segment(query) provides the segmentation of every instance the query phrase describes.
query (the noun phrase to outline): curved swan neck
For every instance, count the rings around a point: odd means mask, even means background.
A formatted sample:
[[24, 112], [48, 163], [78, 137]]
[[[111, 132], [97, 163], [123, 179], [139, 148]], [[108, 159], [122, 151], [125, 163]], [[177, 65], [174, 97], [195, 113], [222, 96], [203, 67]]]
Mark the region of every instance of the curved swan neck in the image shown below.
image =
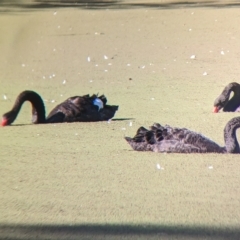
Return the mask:
[[237, 82], [233, 82], [229, 84], [229, 87], [235, 94], [240, 95], [240, 84], [236, 83]]
[[237, 83], [231, 83], [230, 86], [230, 91], [229, 95], [230, 94], [232, 90], [234, 94], [233, 96], [226, 104], [223, 109], [223, 111], [236, 111], [236, 109], [238, 109], [240, 105], [240, 85]]
[[27, 101], [31, 102], [32, 106], [32, 110], [33, 120], [34, 123], [43, 123], [46, 121], [45, 114], [45, 109], [43, 101], [40, 95], [33, 91], [26, 90], [19, 94], [13, 106], [12, 110], [7, 113], [3, 115], [3, 117], [7, 116], [9, 117], [9, 121], [8, 124], [11, 124], [16, 118], [24, 102]]
[[231, 93], [233, 90], [234, 96], [240, 96], [240, 85], [238, 83], [234, 82], [233, 82], [229, 84], [224, 88], [224, 89], [222, 93], [222, 95], [224, 95], [228, 100], [229, 98]]
[[227, 124], [224, 129], [224, 136], [226, 151], [229, 153], [240, 153], [240, 149], [238, 141], [236, 135], [236, 131], [239, 127], [240, 129], [240, 117], [236, 117], [232, 119], [227, 123]]

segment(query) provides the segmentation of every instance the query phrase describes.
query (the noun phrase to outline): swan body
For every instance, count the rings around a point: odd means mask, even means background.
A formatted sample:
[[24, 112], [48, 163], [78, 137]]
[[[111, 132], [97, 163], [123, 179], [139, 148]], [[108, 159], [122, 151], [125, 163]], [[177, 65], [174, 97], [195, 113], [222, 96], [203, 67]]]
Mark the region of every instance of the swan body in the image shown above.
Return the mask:
[[16, 100], [12, 109], [8, 112], [3, 115], [1, 125], [4, 126], [9, 125], [14, 122], [22, 106], [25, 101], [30, 101], [32, 105], [32, 121], [34, 124], [47, 123], [77, 122], [103, 121], [111, 119], [115, 114], [119, 107], [117, 106], [106, 105], [107, 101], [106, 97], [103, 95], [99, 96], [95, 95], [89, 96], [91, 95], [77, 96], [71, 97], [67, 99], [63, 102], [56, 106], [49, 114], [46, 119], [45, 114], [45, 107], [42, 99], [40, 95], [33, 91], [26, 90], [19, 94]]
[[141, 127], [138, 129], [136, 134], [133, 138], [125, 137], [125, 140], [129, 143], [133, 150], [140, 151], [166, 152], [169, 153], [240, 153], [240, 150], [236, 135], [236, 131], [240, 126], [240, 117], [237, 117], [230, 120], [225, 127], [224, 134], [225, 146], [222, 147], [210, 139], [199, 133], [194, 132], [185, 128], [175, 128], [168, 125], [162, 126], [160, 124], [156, 123], [148, 129]]
[[[233, 82], [229, 84], [224, 88], [224, 89], [217, 99], [214, 101], [214, 105], [213, 112], [216, 113], [223, 109], [224, 112], [240, 112], [240, 84], [236, 83], [237, 82]], [[232, 91], [234, 94], [231, 98], [230, 100], [229, 98]]]

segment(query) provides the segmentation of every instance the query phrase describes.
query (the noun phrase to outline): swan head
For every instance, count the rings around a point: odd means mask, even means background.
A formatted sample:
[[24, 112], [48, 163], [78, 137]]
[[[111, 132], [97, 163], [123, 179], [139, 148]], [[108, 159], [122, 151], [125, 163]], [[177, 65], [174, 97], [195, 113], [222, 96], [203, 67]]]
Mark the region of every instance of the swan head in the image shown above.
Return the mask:
[[7, 119], [3, 117], [2, 119], [1, 126], [5, 126], [8, 125], [8, 119]]
[[95, 98], [93, 102], [93, 106], [94, 105], [98, 107], [98, 111], [100, 111], [103, 107], [103, 103], [101, 99], [97, 98]]
[[[239, 93], [240, 85], [237, 83], [233, 83], [235, 82], [228, 84], [224, 89], [222, 93], [215, 99], [214, 104], [213, 112], [216, 113], [220, 111], [223, 107], [223, 111], [233, 111], [232, 107], [231, 106], [232, 104], [236, 105], [236, 100], [238, 104], [239, 102]], [[234, 93], [232, 97], [230, 103], [229, 100], [230, 97], [232, 92]]]
[[213, 111], [213, 113], [218, 113], [220, 109], [221, 108], [219, 108], [216, 106], [214, 106]]
[[223, 107], [224, 109], [224, 107], [227, 103], [228, 102], [228, 98], [223, 97], [225, 96], [221, 96], [217, 98], [214, 102], [214, 106], [213, 111], [214, 113], [218, 113]]
[[16, 119], [16, 115], [15, 112], [11, 111], [7, 113], [5, 113], [2, 117], [1, 126], [5, 126], [9, 125]]

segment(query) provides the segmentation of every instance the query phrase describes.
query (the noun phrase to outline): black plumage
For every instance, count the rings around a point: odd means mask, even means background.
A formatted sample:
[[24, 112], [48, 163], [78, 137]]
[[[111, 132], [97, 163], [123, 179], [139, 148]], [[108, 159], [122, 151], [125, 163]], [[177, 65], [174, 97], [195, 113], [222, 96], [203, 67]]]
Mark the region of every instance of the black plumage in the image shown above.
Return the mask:
[[42, 99], [40, 95], [34, 91], [30, 91], [26, 90], [19, 94], [14, 104], [13, 108], [8, 112], [3, 115], [2, 120], [2, 126], [10, 125], [16, 118], [24, 102], [27, 101], [31, 102], [32, 106], [32, 121], [34, 124], [47, 123], [77, 122], [85, 122], [102, 121], [111, 119], [115, 114], [119, 106], [107, 105], [107, 98], [103, 95], [99, 96], [95, 95], [89, 96], [91, 95], [77, 96], [71, 97], [67, 99], [63, 102], [59, 104], [51, 111], [47, 117], [45, 115], [45, 107]]
[[148, 129], [141, 127], [138, 129], [136, 134], [133, 138], [125, 137], [126, 140], [134, 150], [139, 151], [152, 151], [157, 152], [180, 153], [240, 153], [240, 148], [236, 136], [236, 131], [240, 126], [240, 117], [235, 117], [229, 121], [226, 125], [224, 129], [224, 134], [225, 146], [222, 147], [210, 139], [199, 133], [190, 130], [185, 128], [180, 128], [172, 127], [168, 125], [162, 126], [160, 124], [156, 123]]

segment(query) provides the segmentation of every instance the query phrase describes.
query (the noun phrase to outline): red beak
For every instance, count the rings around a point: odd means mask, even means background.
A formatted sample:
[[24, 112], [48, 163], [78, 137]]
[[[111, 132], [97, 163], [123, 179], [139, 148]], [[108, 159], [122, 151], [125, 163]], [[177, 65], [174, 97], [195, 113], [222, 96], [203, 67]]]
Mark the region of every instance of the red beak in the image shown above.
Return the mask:
[[8, 122], [6, 118], [2, 118], [1, 126], [5, 126], [8, 125]]
[[213, 113], [218, 113], [219, 111], [218, 107], [214, 107], [213, 109]]

